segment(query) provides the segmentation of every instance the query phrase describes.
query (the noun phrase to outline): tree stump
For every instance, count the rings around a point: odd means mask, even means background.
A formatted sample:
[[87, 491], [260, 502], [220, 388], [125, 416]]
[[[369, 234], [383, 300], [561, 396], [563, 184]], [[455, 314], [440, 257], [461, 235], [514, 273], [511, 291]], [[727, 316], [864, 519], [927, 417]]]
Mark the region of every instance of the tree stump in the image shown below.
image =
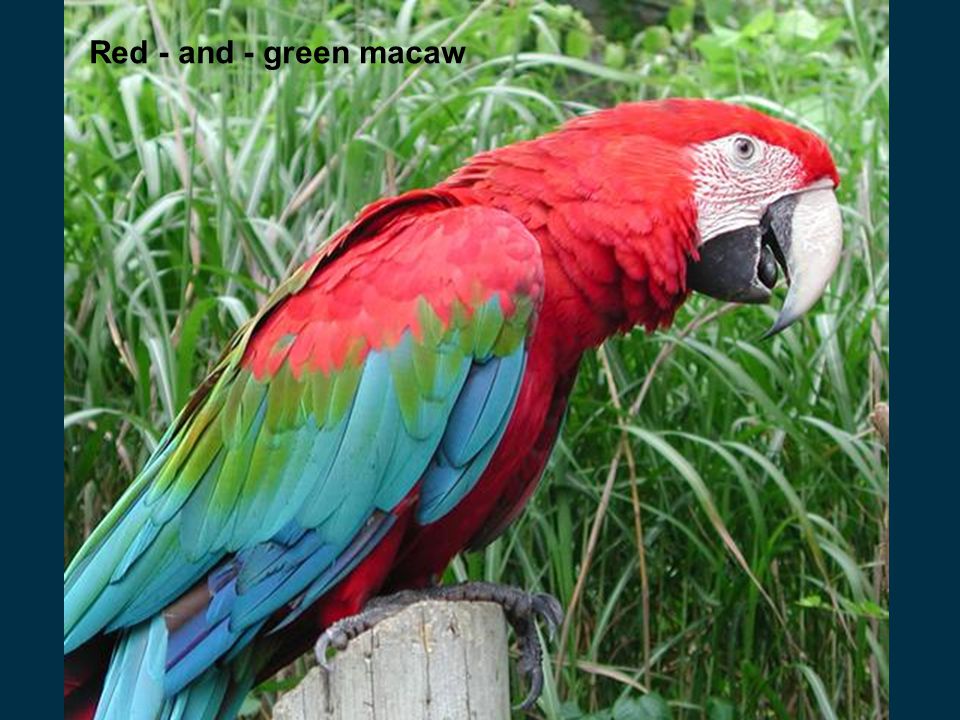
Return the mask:
[[330, 673], [314, 667], [298, 686], [280, 699], [274, 709], [274, 720], [507, 720], [510, 716], [509, 682], [506, 624], [501, 608], [494, 603], [425, 601], [414, 604], [351, 641], [348, 648], [332, 657]]

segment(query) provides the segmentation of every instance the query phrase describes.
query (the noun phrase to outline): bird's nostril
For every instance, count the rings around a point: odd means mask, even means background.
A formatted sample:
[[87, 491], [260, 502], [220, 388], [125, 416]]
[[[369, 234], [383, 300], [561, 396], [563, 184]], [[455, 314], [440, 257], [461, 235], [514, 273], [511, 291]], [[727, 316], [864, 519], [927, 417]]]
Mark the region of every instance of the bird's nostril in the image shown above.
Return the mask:
[[761, 282], [768, 288], [772, 289], [776, 283], [778, 276], [778, 267], [776, 259], [772, 249], [769, 245], [764, 244], [761, 249], [757, 270], [757, 275]]

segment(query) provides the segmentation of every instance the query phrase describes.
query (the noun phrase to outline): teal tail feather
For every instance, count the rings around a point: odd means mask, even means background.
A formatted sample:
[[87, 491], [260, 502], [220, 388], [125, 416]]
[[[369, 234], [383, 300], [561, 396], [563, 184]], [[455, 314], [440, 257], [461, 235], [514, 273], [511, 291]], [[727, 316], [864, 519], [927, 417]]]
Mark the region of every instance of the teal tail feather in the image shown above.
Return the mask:
[[248, 651], [242, 651], [228, 663], [213, 666], [172, 697], [166, 697], [164, 691], [168, 634], [165, 622], [161, 614], [124, 632], [113, 653], [93, 720], [233, 720], [254, 683], [254, 674]]
[[113, 653], [94, 720], [155, 720], [164, 702], [163, 684], [167, 649], [167, 628], [162, 616], [158, 616], [124, 632]]

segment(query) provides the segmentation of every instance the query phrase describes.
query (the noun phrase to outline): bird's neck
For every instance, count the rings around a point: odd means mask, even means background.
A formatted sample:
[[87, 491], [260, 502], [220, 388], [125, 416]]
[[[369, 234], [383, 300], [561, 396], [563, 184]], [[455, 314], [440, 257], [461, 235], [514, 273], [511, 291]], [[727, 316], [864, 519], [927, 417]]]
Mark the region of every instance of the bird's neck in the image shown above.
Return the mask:
[[686, 296], [686, 260], [695, 244], [695, 215], [691, 206], [643, 197], [643, 188], [610, 185], [602, 175], [590, 177], [590, 168], [574, 167], [559, 148], [537, 146], [536, 140], [478, 156], [441, 185], [464, 203], [497, 207], [520, 219], [541, 244], [545, 273], [545, 292], [539, 326], [552, 335], [554, 350], [561, 365], [575, 363], [583, 352], [614, 334], [640, 324], [649, 330], [669, 325]]

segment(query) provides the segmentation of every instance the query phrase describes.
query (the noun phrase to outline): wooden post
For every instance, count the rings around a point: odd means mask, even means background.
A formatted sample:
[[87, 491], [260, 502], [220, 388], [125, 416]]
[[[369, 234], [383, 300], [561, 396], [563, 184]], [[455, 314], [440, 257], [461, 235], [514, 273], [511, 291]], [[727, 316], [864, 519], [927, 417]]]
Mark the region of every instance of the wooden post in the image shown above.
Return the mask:
[[510, 716], [509, 683], [506, 626], [501, 608], [494, 603], [425, 601], [412, 605], [351, 641], [347, 649], [332, 657], [330, 674], [314, 667], [297, 687], [282, 697], [274, 707], [274, 720], [507, 720]]

